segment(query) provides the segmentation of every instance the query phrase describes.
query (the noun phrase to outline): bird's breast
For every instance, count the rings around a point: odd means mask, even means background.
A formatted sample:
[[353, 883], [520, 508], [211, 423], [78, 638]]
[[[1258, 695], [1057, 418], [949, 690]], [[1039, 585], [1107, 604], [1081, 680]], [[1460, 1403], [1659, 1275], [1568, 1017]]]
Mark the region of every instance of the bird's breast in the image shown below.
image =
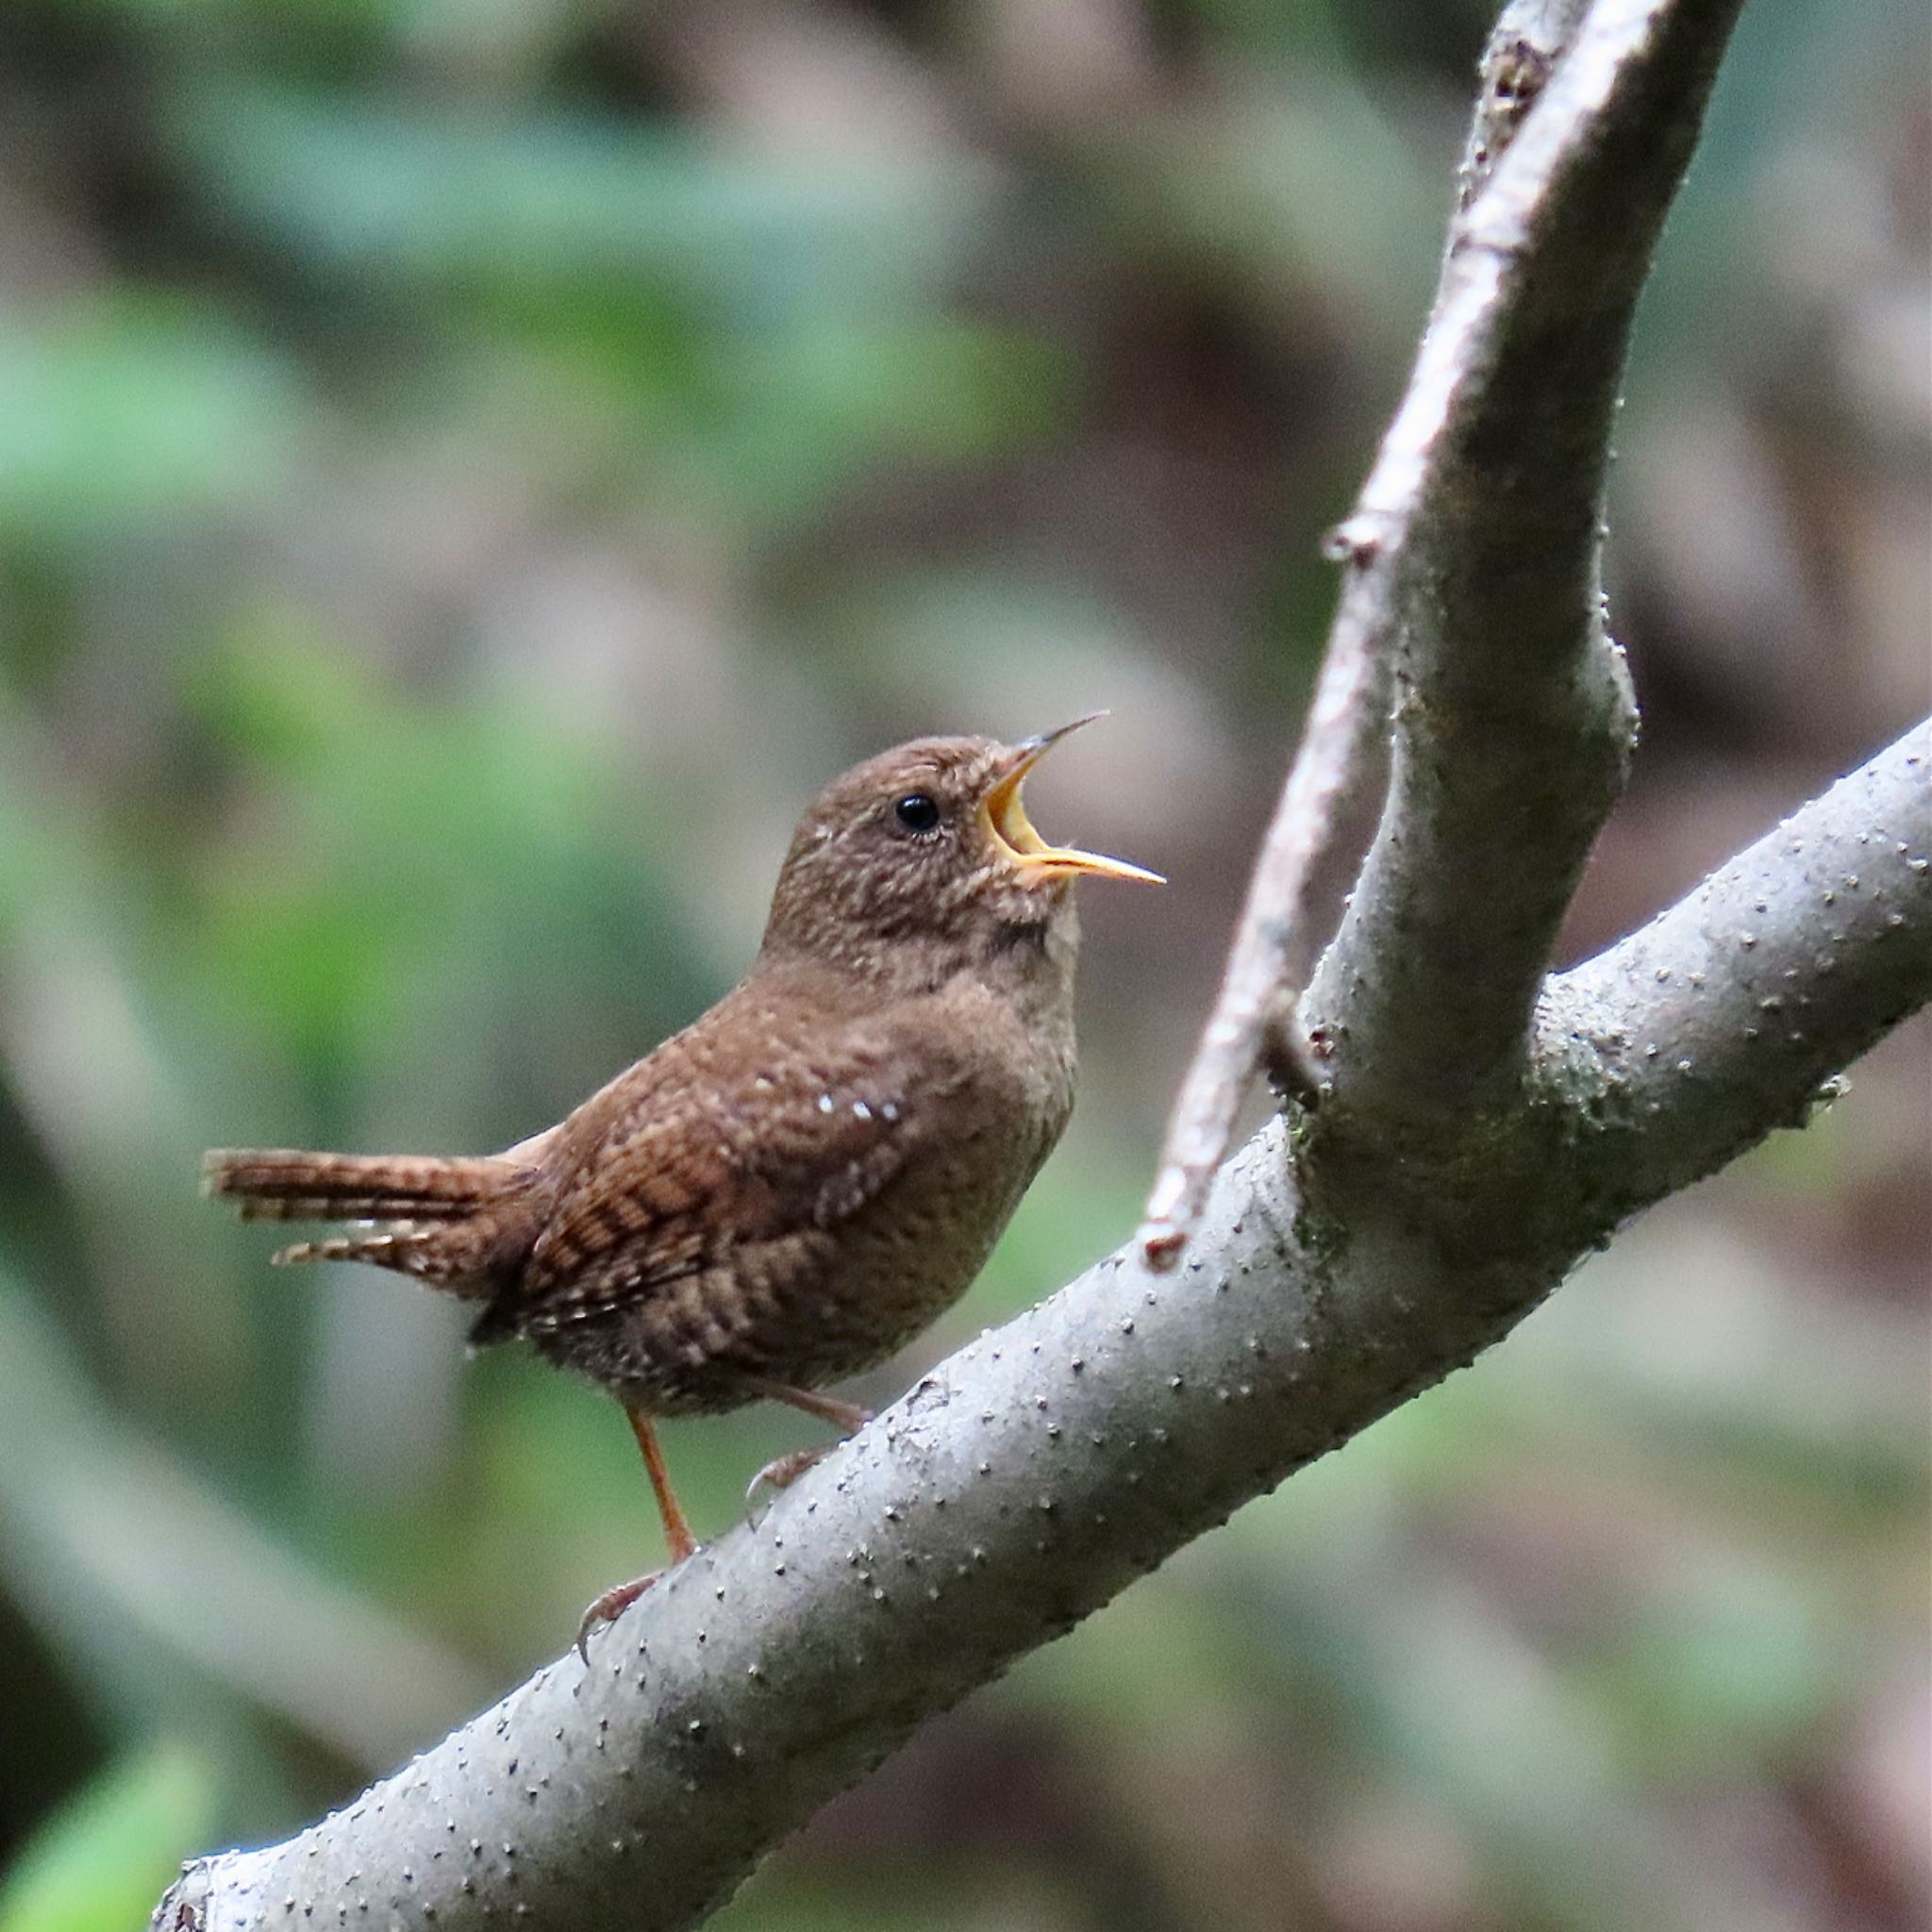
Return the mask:
[[[995, 987], [964, 979], [905, 1028], [897, 1048], [848, 1091], [830, 1078], [787, 1125], [799, 1165], [773, 1164], [777, 1122], [764, 1121], [760, 1145], [741, 1149], [775, 1207], [750, 1239], [723, 1241], [695, 1267], [592, 1323], [567, 1322], [531, 1339], [649, 1412], [663, 1414], [731, 1407], [748, 1399], [748, 1378], [812, 1388], [858, 1374], [897, 1352], [969, 1289], [1073, 1110], [1075, 1067], [1071, 1015], [1058, 1008], [1024, 1009]], [[819, 1123], [842, 1129], [842, 1158], [826, 1162]], [[890, 1087], [894, 1063], [904, 1085]]]

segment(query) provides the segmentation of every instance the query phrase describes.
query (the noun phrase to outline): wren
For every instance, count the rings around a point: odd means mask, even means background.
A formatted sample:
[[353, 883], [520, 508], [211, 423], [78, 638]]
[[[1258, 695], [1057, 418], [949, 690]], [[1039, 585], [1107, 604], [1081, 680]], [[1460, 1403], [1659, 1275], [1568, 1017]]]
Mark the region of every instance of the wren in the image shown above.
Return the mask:
[[[625, 1410], [643, 1456], [675, 1563], [697, 1547], [670, 1483], [653, 1424], [772, 1398], [853, 1432], [869, 1415], [821, 1388], [878, 1364], [964, 1293], [1069, 1119], [1076, 1085], [1073, 988], [1078, 936], [1072, 887], [1081, 874], [1159, 882], [1158, 875], [1120, 860], [1045, 842], [1020, 799], [1025, 774], [1079, 722], [1012, 746], [975, 737], [924, 738], [874, 757], [829, 784], [799, 822], [779, 874], [760, 949], [746, 977], [701, 1017], [593, 1094], [559, 1124], [495, 1156], [462, 1157], [218, 1150], [205, 1157], [205, 1191], [236, 1201], [242, 1218], [353, 1223], [351, 1232], [282, 1249], [274, 1259], [372, 1262], [483, 1305], [471, 1333], [477, 1343], [516, 1337], [609, 1390]], [[649, 1575], [605, 1592], [585, 1612], [578, 1645], [656, 1580]], [[754, 1479], [782, 1486], [825, 1450], [783, 1457]]]

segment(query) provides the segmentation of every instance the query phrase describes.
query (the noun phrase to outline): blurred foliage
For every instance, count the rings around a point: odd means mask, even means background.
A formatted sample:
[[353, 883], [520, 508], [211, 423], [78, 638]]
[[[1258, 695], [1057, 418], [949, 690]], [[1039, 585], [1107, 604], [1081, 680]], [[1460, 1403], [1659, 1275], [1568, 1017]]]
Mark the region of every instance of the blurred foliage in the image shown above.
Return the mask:
[[65, 1801], [29, 1843], [0, 1886], [0, 1932], [97, 1932], [142, 1924], [179, 1863], [179, 1848], [208, 1833], [214, 1817], [213, 1780], [207, 1766], [180, 1749], [152, 1748], [112, 1767]]
[[[1241, 0], [11, 0], [0, 43], [0, 1932], [131, 1926], [181, 1855], [289, 1828], [435, 1736], [560, 1646], [587, 1597], [656, 1552], [650, 1502], [609, 1404], [508, 1351], [465, 1367], [454, 1311], [383, 1277], [270, 1278], [267, 1245], [194, 1200], [194, 1158], [208, 1143], [499, 1146], [541, 1126], [717, 994], [748, 956], [792, 815], [829, 772], [915, 730], [1028, 731], [1104, 703], [1115, 715], [1039, 784], [1043, 817], [1169, 872], [1164, 896], [1089, 893], [1083, 1110], [973, 1297], [919, 1347], [929, 1357], [1043, 1292], [1125, 1232], [1269, 804], [1332, 595], [1315, 541], [1361, 476], [1424, 315], [1484, 9]], [[1923, 1025], [1874, 1057], [1835, 1108], [1629, 1233], [1499, 1351], [1236, 1520], [916, 1743], [768, 1866], [719, 1923], [738, 1928], [1401, 1932], [1906, 1931], [1929, 1911], [1925, 1029]], [[1926, 704], [1932, 128], [1924, 17], [1904, 0], [1757, 0], [1643, 313], [1613, 499], [1612, 607], [1646, 698], [1646, 747], [1573, 920], [1572, 955], [1623, 932]], [[701, 1526], [728, 1525], [751, 1469], [799, 1440], [797, 1418], [757, 1411], [671, 1430], [672, 1461]]]

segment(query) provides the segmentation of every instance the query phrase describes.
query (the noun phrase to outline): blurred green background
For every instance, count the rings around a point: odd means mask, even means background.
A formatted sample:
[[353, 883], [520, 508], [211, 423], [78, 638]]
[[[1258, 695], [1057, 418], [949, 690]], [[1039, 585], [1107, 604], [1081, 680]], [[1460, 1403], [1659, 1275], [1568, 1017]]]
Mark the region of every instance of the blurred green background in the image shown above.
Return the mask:
[[[558, 1653], [591, 1594], [657, 1557], [651, 1502], [616, 1407], [510, 1351], [464, 1366], [458, 1311], [374, 1274], [269, 1274], [268, 1246], [195, 1199], [197, 1153], [218, 1141], [485, 1149], [536, 1130], [720, 992], [747, 959], [792, 817], [831, 772], [920, 730], [1025, 731], [1112, 708], [1033, 788], [1041, 823], [1168, 871], [1168, 892], [1087, 891], [1084, 1107], [978, 1290], [920, 1348], [929, 1358], [1029, 1302], [1127, 1233], [1307, 688], [1333, 591], [1316, 544], [1365, 470], [1427, 304], [1485, 8], [1210, 0], [7, 0], [0, 24], [0, 1932], [104, 1932], [137, 1925], [182, 1855], [301, 1824]], [[775, 1857], [720, 1923], [738, 1931], [1789, 1932], [1921, 1928], [1928, 1911], [1926, 1029], [1874, 1055], [1841, 1104], [1633, 1230], [1496, 1352], [1200, 1544], [918, 1741]], [[1647, 704], [1646, 744], [1565, 941], [1573, 957], [1626, 930], [1925, 705], [1932, 448], [1932, 127], [1924, 11], [1911, 0], [1754, 0], [1643, 315], [1614, 487], [1613, 608]], [[749, 1472], [809, 1425], [763, 1410], [666, 1431], [700, 1530], [727, 1526]]]

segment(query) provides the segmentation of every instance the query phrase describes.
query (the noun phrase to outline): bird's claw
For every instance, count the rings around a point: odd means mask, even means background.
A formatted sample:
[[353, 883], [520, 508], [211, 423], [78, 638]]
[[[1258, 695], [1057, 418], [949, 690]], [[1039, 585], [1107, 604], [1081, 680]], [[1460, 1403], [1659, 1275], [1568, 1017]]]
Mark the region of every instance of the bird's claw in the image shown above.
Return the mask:
[[587, 1607], [580, 1621], [575, 1639], [575, 1647], [584, 1664], [588, 1666], [588, 1641], [593, 1631], [611, 1622], [655, 1584], [665, 1572], [654, 1572], [605, 1591]]
[[768, 1488], [775, 1491], [787, 1488], [841, 1444], [836, 1441], [794, 1451], [773, 1459], [758, 1470], [747, 1486], [744, 1498], [748, 1516], [755, 1508], [760, 1491]]

